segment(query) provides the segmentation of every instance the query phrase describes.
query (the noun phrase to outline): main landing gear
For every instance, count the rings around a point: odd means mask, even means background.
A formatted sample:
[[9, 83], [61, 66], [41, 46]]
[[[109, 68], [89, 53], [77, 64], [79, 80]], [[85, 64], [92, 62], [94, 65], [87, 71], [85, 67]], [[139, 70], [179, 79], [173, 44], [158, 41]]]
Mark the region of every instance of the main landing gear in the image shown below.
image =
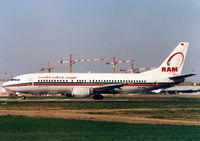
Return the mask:
[[103, 95], [99, 94], [95, 94], [93, 97], [93, 99], [98, 100], [103, 100], [104, 96], [103, 98]]
[[21, 99], [24, 100], [26, 99], [26, 96], [22, 95], [24, 96], [21, 96]]

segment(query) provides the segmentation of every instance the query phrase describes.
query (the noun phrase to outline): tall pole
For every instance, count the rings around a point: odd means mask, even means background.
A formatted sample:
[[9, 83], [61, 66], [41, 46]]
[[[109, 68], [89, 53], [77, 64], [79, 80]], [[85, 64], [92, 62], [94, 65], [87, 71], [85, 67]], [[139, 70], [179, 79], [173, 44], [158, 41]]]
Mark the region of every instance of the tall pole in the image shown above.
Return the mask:
[[113, 73], [117, 72], [116, 71], [116, 67], [115, 56], [113, 58]]
[[70, 67], [70, 73], [72, 73], [72, 66], [73, 62], [72, 58], [72, 54], [70, 54], [70, 65], [69, 63]]
[[51, 70], [50, 61], [48, 61], [48, 73], [51, 73]]
[[134, 72], [134, 62], [133, 64], [132, 62], [131, 67], [132, 72]]

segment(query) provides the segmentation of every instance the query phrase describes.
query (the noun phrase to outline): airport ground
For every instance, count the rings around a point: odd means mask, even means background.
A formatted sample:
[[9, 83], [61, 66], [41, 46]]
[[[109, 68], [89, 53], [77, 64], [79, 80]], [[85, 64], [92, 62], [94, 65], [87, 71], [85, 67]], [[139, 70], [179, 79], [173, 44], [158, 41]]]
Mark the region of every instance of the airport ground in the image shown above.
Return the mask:
[[94, 101], [91, 97], [85, 98], [77, 98], [55, 97], [28, 97], [25, 101], [18, 97], [4, 97], [0, 98], [0, 115], [12, 115], [19, 116], [21, 115], [29, 117], [41, 117], [54, 118], [77, 119], [83, 120], [104, 121], [120, 122], [131, 123], [139, 123], [162, 124], [191, 125], [200, 125], [200, 96], [188, 94], [188, 95], [139, 95], [127, 95], [105, 96], [105, 99], [102, 101]]
[[26, 101], [18, 97], [0, 97], [0, 140], [63, 140], [74, 141], [103, 140], [108, 141], [113, 140], [117, 141], [148, 140], [148, 141], [161, 140], [171, 141], [180, 140], [184, 141], [191, 140], [200, 140], [200, 96], [188, 94], [186, 95], [127, 95], [105, 96], [105, 99], [101, 101], [94, 101], [91, 97], [85, 98], [76, 98], [56, 97], [52, 96], [46, 97], [27, 97]]

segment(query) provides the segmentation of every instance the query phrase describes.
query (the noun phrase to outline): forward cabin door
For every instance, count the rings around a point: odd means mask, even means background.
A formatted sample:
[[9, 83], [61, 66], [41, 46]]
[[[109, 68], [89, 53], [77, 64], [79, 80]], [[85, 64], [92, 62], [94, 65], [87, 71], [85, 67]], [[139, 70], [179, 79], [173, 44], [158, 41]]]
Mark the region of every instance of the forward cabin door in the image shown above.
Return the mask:
[[29, 81], [31, 86], [34, 86], [34, 82], [33, 75], [32, 75], [28, 78], [28, 82]]

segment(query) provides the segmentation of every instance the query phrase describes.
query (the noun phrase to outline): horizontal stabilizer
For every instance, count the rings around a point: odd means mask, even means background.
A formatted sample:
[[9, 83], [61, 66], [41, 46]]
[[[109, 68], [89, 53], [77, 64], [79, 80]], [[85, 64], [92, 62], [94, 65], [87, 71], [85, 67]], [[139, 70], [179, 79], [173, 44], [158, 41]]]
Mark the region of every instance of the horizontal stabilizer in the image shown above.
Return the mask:
[[187, 75], [182, 75], [171, 77], [168, 78], [175, 81], [179, 80], [182, 80], [186, 78], [197, 74], [185, 74]]

